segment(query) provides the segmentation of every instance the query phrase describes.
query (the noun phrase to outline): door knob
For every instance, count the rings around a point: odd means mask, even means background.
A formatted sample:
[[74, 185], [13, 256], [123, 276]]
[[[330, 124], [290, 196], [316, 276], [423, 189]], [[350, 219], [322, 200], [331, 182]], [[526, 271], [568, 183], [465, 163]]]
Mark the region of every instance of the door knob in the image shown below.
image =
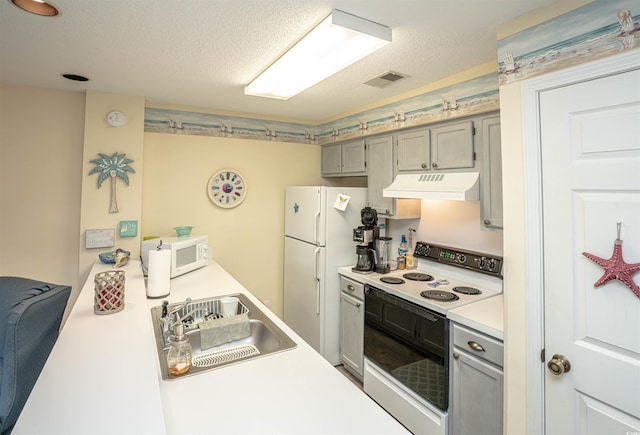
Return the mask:
[[563, 355], [559, 354], [555, 354], [549, 362], [548, 362], [547, 366], [551, 373], [555, 375], [562, 375], [562, 374], [570, 371], [571, 367], [569, 360]]

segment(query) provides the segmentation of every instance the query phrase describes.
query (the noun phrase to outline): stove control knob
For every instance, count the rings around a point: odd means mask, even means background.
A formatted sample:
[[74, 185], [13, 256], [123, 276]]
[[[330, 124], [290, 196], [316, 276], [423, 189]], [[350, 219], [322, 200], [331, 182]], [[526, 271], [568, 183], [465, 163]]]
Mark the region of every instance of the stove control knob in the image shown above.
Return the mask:
[[459, 262], [463, 263], [466, 262], [466, 256], [461, 254], [459, 257]]
[[484, 257], [482, 257], [479, 262], [479, 265], [481, 269], [484, 268], [484, 267], [486, 263], [486, 258]]
[[496, 266], [496, 261], [492, 259], [491, 261], [490, 259], [489, 265], [489, 269], [493, 270]]

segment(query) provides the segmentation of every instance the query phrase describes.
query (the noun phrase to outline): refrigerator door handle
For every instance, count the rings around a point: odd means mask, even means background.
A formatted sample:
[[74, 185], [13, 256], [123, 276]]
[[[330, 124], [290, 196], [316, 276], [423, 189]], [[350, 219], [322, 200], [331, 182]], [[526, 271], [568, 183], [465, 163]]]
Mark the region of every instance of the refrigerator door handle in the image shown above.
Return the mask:
[[320, 279], [318, 275], [319, 264], [319, 260], [320, 248], [316, 248], [314, 252], [315, 257], [314, 266], [314, 276], [316, 283], [316, 314], [320, 315]]
[[319, 237], [318, 236], [319, 222], [319, 218], [321, 213], [319, 209], [318, 210], [315, 214], [314, 219], [314, 242], [316, 245], [320, 245]]

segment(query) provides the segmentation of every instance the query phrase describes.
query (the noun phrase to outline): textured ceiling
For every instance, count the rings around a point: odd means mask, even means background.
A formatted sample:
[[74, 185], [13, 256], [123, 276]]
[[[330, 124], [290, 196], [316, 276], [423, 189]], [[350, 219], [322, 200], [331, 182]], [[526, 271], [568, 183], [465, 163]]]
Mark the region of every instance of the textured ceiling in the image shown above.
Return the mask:
[[[496, 29], [499, 25], [527, 12], [553, 2], [549, 0], [270, 0], [51, 0], [63, 12], [56, 18], [40, 17], [20, 10], [7, 0], [0, 0], [0, 82], [63, 90], [92, 90], [142, 96], [149, 101], [318, 122], [409, 91], [487, 62], [497, 61]], [[244, 95], [242, 87], [301, 36], [330, 13], [333, 7], [391, 27], [393, 32], [393, 43], [330, 78], [286, 101]], [[412, 76], [384, 89], [376, 89], [363, 83], [389, 70]], [[71, 82], [61, 77], [62, 72], [90, 76], [89, 83]]]

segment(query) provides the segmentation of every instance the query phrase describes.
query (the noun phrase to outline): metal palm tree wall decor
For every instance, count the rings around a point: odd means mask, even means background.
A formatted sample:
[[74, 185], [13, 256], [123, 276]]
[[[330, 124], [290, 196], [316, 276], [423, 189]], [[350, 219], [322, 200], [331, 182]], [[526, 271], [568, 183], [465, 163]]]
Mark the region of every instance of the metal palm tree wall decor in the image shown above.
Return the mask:
[[134, 169], [129, 166], [128, 164], [134, 161], [125, 157], [126, 154], [119, 154], [116, 152], [110, 157], [104, 153], [99, 153], [101, 158], [89, 161], [97, 165], [88, 174], [100, 173], [98, 180], [98, 188], [100, 188], [104, 180], [109, 176], [111, 180], [111, 202], [109, 212], [112, 213], [117, 213], [119, 212], [116, 200], [116, 178], [119, 177], [129, 186], [129, 180], [127, 172], [135, 173]]

